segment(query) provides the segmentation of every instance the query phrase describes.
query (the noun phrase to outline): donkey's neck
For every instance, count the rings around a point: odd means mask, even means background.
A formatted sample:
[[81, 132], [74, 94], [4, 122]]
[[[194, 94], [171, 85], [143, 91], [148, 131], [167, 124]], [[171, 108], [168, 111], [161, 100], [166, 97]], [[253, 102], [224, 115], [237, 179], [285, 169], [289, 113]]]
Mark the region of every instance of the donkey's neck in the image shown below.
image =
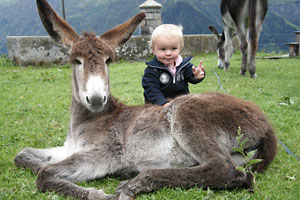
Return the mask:
[[71, 111], [70, 128], [69, 126], [70, 131], [75, 130], [77, 126], [81, 124], [83, 122], [87, 121], [96, 117], [99, 117], [117, 112], [121, 112], [126, 106], [122, 103], [118, 101], [118, 99], [110, 95], [108, 99], [107, 103], [103, 109], [100, 113], [94, 113], [89, 110], [75, 99], [73, 95], [72, 99], [71, 106]]

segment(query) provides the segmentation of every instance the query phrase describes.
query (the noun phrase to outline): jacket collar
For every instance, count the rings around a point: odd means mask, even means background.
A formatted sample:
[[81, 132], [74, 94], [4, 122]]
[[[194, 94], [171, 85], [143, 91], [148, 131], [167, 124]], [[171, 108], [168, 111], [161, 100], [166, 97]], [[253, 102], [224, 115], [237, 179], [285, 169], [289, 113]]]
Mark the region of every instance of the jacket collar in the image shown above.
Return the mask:
[[[146, 65], [153, 68], [164, 69], [168, 69], [167, 66], [166, 66], [159, 61], [158, 61], [156, 56], [154, 56], [154, 58], [150, 61], [146, 62]], [[178, 70], [181, 69], [187, 65], [191, 61], [193, 57], [186, 57], [188, 58], [183, 58], [183, 59], [180, 65], [178, 66], [177, 67]]]

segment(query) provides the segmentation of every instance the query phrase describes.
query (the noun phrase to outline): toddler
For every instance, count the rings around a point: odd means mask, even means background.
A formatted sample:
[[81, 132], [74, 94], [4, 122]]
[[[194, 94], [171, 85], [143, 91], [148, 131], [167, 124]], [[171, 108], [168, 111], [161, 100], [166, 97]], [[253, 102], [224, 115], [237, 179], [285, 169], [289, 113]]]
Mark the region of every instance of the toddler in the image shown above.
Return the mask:
[[182, 27], [171, 24], [164, 24], [157, 27], [153, 32], [151, 38], [151, 47], [155, 56], [153, 60], [146, 62], [147, 67], [144, 72], [142, 80], [142, 85], [144, 89], [144, 94], [145, 102], [159, 105], [168, 106], [168, 98], [174, 98], [179, 95], [188, 94], [189, 92], [188, 83], [196, 84], [204, 80], [205, 76], [204, 65], [203, 67], [202, 60], [197, 68], [190, 62], [193, 57], [183, 58], [179, 55], [184, 45], [183, 38]]

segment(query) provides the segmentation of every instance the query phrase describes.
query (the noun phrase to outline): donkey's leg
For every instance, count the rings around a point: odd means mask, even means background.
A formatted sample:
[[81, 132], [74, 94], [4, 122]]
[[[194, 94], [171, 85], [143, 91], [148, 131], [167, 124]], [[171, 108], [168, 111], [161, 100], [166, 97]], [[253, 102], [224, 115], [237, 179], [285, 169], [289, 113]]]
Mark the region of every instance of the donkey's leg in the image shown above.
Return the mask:
[[[240, 42], [240, 49], [242, 56], [241, 68], [240, 73], [241, 75], [245, 75], [245, 74], [247, 70], [247, 66], [248, 52], [247, 53], [248, 46], [246, 34], [246, 23], [248, 14], [248, 6], [246, 5], [244, 5], [240, 11], [239, 16], [236, 20], [235, 26], [237, 35]], [[243, 2], [247, 4], [247, 1]]]
[[[249, 51], [248, 52], [249, 52], [249, 62], [248, 62], [249, 64], [248, 64], [249, 65], [249, 73], [250, 73], [250, 76], [251, 78], [256, 78], [258, 76], [256, 75], [256, 65], [255, 65], [256, 51], [257, 51], [257, 42], [258, 42], [258, 38], [257, 37], [255, 39], [252, 39], [249, 41], [249, 47], [248, 48], [249, 48]], [[251, 34], [254, 34], [254, 33], [251, 33]], [[254, 32], [256, 32], [255, 30]], [[255, 33], [257, 35], [257, 33]]]
[[27, 147], [17, 154], [14, 160], [17, 167], [21, 167], [30, 168], [34, 173], [38, 173], [38, 172], [41, 168], [53, 163], [59, 162], [69, 156], [66, 151], [64, 147], [57, 147], [46, 149], [36, 149]]
[[257, 22], [255, 30], [254, 31], [253, 29], [251, 34], [255, 34], [255, 38], [254, 36], [253, 39], [249, 41], [249, 53], [250, 57], [249, 62], [249, 68], [250, 76], [251, 78], [255, 78], [257, 77], [256, 70], [256, 55], [258, 47], [258, 42], [260, 35], [260, 34], [262, 30], [262, 22]]
[[247, 70], [247, 61], [248, 57], [247, 53], [248, 49], [248, 45], [246, 35], [246, 31], [244, 27], [242, 27], [245, 25], [243, 25], [239, 27], [237, 27], [236, 32], [237, 30], [237, 35], [239, 39], [240, 43], [240, 48], [242, 56], [241, 68], [240, 73], [241, 75], [245, 75], [245, 74]]
[[228, 70], [230, 65], [230, 59], [233, 53], [233, 49], [232, 40], [233, 31], [228, 25], [224, 25], [224, 32], [225, 36], [224, 49], [225, 59], [224, 66], [224, 70]]
[[118, 170], [120, 165], [117, 160], [115, 160], [113, 156], [105, 155], [106, 151], [101, 151], [98, 149], [94, 149], [89, 151], [77, 153], [62, 161], [61, 162], [44, 167], [39, 171], [37, 180], [37, 184], [39, 191], [43, 192], [50, 191], [54, 191], [63, 194], [63, 195], [81, 199], [97, 200], [106, 199], [114, 199], [116, 196], [105, 194], [102, 190], [98, 190], [94, 188], [87, 188], [81, 187], [73, 183], [76, 182], [90, 180], [102, 177], [108, 174], [111, 174]]
[[118, 189], [119, 196], [125, 199], [126, 196], [133, 197], [141, 192], [150, 192], [154, 190], [159, 189], [163, 187], [178, 187], [191, 188], [196, 186], [205, 188], [220, 189], [226, 189], [239, 187], [252, 188], [252, 184], [253, 176], [250, 174], [246, 174], [241, 172], [236, 169], [230, 158], [226, 159], [216, 156], [209, 159], [205, 164], [198, 166], [187, 168], [183, 168], [153, 169], [149, 169], [140, 173], [138, 176], [131, 180], [126, 184], [121, 185]]

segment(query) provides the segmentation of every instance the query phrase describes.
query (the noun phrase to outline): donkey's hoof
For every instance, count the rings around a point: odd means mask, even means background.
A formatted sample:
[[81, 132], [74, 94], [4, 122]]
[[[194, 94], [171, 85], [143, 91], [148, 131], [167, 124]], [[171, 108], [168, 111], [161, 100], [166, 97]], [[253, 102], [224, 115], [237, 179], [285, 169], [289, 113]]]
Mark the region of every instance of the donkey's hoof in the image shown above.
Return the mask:
[[133, 200], [135, 195], [134, 194], [132, 191], [127, 188], [128, 186], [129, 180], [125, 181], [122, 181], [119, 185], [116, 190], [116, 192], [118, 196], [118, 200]]
[[246, 74], [246, 72], [242, 71], [240, 71], [240, 75], [243, 76], [247, 75]]
[[255, 78], [253, 79], [257, 78], [257, 74], [255, 72], [254, 74], [250, 74], [250, 78]]
[[118, 200], [134, 200], [135, 198], [125, 194], [126, 193], [121, 192], [119, 195]]
[[105, 194], [102, 190], [98, 190], [94, 188], [87, 188], [87, 189], [89, 192], [88, 196], [88, 200], [117, 200], [118, 198], [117, 196], [113, 195]]
[[128, 184], [129, 180], [124, 181], [120, 182], [121, 183], [117, 186], [116, 190], [116, 193], [121, 193], [123, 188], [124, 187]]
[[250, 192], [254, 192], [253, 186], [254, 182], [254, 176], [252, 172], [247, 172], [247, 176], [246, 181], [244, 185], [245, 188]]

